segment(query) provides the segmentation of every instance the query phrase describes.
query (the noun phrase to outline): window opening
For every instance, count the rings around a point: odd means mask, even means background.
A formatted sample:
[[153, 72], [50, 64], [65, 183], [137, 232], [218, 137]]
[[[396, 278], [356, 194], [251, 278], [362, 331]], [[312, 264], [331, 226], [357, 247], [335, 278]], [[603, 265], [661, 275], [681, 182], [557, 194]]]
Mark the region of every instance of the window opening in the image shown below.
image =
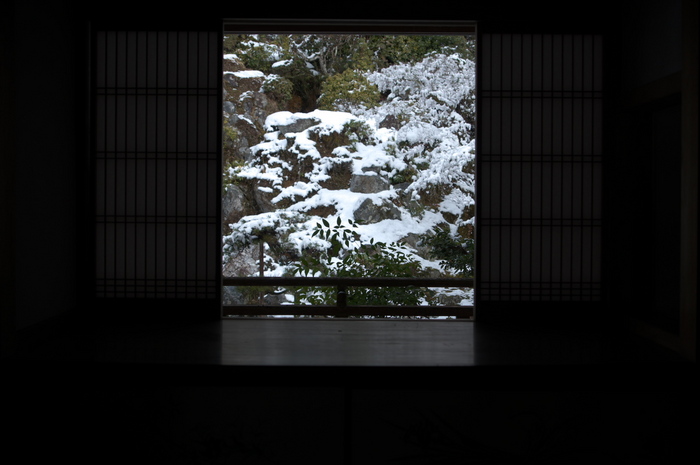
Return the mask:
[[254, 33], [232, 25], [225, 28], [223, 39], [223, 145], [222, 228], [223, 316], [320, 317], [470, 318], [473, 313], [476, 125], [475, 71], [476, 53], [474, 27], [416, 34], [344, 31], [332, 33]]

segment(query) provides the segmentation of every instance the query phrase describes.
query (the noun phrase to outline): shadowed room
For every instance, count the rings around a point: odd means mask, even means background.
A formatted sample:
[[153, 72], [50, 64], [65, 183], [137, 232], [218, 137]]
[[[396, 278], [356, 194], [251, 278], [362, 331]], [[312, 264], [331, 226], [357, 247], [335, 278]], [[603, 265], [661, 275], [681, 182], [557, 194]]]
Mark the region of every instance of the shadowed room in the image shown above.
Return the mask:
[[[568, 4], [564, 6], [476, 1], [457, 8], [442, 1], [421, 12], [390, 4], [331, 12], [327, 5], [281, 6], [197, 5], [197, 11], [147, 9], [141, 4], [110, 7], [38, 0], [11, 3], [2, 18], [1, 199], [3, 409], [7, 426], [5, 456], [26, 461], [60, 457], [78, 462], [266, 463], [675, 463], [691, 459], [697, 434], [697, 382], [695, 378], [697, 275], [698, 2], [690, 0]], [[226, 20], [264, 31], [337, 31], [352, 25], [389, 31], [431, 30], [469, 23], [477, 36], [476, 271], [473, 315], [452, 320], [322, 318], [318, 319], [222, 318], [221, 241], [221, 38]], [[110, 175], [122, 160], [138, 159], [140, 144], [165, 144], [168, 153], [204, 173], [196, 185], [198, 203], [179, 216], [128, 193], [129, 178]], [[165, 72], [196, 69], [198, 86], [122, 86], [104, 64], [139, 35], [159, 38]], [[183, 96], [193, 99], [195, 110], [169, 114], [143, 112], [109, 127], [104, 116], [133, 97]], [[200, 127], [206, 149], [178, 146], [177, 123], [151, 141], [145, 128], [160, 121], [202, 121], [211, 114], [215, 122]], [[101, 209], [106, 194], [124, 188], [126, 212]], [[581, 120], [546, 108], [582, 108]], [[568, 85], [542, 84], [550, 71]], [[175, 177], [167, 189], [180, 196], [183, 186]], [[152, 167], [163, 161], [149, 154]]]

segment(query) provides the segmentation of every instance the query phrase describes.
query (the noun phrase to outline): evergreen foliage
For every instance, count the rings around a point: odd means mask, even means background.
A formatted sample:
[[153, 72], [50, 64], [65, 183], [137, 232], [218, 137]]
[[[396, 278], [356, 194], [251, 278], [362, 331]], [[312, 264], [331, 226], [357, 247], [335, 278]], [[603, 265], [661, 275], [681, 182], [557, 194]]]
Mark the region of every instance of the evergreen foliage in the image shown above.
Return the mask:
[[272, 74], [267, 77], [262, 86], [262, 90], [272, 98], [282, 103], [286, 103], [292, 98], [294, 90], [293, 82], [288, 79], [275, 74]]
[[431, 256], [439, 260], [441, 265], [446, 268], [454, 270], [460, 277], [473, 277], [474, 255], [474, 242], [473, 238], [465, 238], [454, 235], [447, 229], [437, 227], [433, 229], [433, 234], [423, 236], [424, 243], [430, 247], [430, 252]]
[[[307, 102], [319, 99], [318, 108], [329, 109], [344, 108], [348, 102], [361, 104], [371, 108], [378, 100], [379, 94], [364, 78], [363, 73], [378, 70], [400, 63], [416, 63], [431, 53], [456, 54], [463, 58], [474, 61], [475, 55], [473, 39], [464, 36], [362, 35], [317, 34], [313, 35], [269, 35], [225, 35], [224, 40], [224, 52], [236, 54], [249, 69], [278, 73], [292, 83], [295, 93], [302, 95], [311, 91], [315, 93], [313, 100], [309, 94], [302, 97]], [[350, 96], [354, 84], [359, 85], [355, 91], [358, 95]]]
[[[350, 219], [345, 225], [339, 217], [333, 225], [325, 219], [316, 224], [312, 235], [321, 239], [327, 243], [326, 247], [313, 253], [302, 254], [294, 272], [301, 276], [370, 277], [415, 277], [425, 275], [425, 271], [417, 260], [411, 256], [411, 252], [402, 244], [362, 239], [356, 230], [357, 224]], [[348, 293], [347, 304], [352, 305], [419, 305], [431, 302], [434, 293], [428, 289], [411, 287], [363, 287], [353, 289]], [[319, 305], [334, 305], [336, 299], [335, 288], [302, 287], [296, 290], [296, 297], [299, 303]]]
[[325, 80], [321, 88], [322, 93], [318, 100], [318, 107], [323, 110], [340, 111], [346, 111], [350, 109], [358, 107], [365, 108], [372, 108], [379, 102], [380, 96], [379, 90], [375, 85], [371, 84], [363, 74], [353, 69], [346, 69], [343, 73], [330, 76]]

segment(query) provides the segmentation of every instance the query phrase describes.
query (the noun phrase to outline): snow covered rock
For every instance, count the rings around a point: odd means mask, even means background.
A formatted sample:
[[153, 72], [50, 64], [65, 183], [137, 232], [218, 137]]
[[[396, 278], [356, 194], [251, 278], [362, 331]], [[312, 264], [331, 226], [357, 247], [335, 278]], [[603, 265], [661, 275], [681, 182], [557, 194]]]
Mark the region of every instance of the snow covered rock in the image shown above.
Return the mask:
[[396, 220], [400, 220], [402, 215], [400, 210], [389, 200], [381, 200], [377, 204], [373, 198], [366, 198], [354, 212], [354, 219], [366, 224], [377, 223], [381, 221], [389, 219]]
[[289, 123], [285, 124], [272, 125], [272, 130], [277, 131], [281, 134], [294, 133], [299, 133], [304, 131], [312, 127], [321, 123], [320, 119], [313, 117], [300, 117], [290, 121]]
[[389, 181], [376, 173], [371, 171], [361, 174], [353, 174], [350, 181], [350, 186], [349, 188], [351, 192], [364, 193], [378, 193], [389, 189], [390, 185]]
[[222, 203], [222, 219], [224, 224], [234, 223], [238, 221], [247, 214], [251, 214], [245, 198], [245, 192], [241, 187], [235, 184], [229, 184], [226, 189]]

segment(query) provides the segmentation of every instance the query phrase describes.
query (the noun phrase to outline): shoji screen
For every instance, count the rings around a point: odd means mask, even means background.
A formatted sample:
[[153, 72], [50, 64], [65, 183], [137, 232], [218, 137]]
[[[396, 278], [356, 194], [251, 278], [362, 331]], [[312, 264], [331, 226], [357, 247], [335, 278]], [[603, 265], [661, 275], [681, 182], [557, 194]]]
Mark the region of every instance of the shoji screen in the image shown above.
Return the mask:
[[221, 104], [220, 35], [216, 32], [94, 30], [92, 53], [92, 158], [94, 182], [95, 254], [95, 288], [97, 298], [216, 299], [219, 291], [220, 269], [219, 223], [220, 189], [220, 132]]
[[480, 39], [479, 78], [478, 200], [477, 313], [481, 304], [486, 311], [490, 304], [524, 302], [589, 302], [601, 299], [602, 141], [602, 39], [596, 35], [485, 34]]

